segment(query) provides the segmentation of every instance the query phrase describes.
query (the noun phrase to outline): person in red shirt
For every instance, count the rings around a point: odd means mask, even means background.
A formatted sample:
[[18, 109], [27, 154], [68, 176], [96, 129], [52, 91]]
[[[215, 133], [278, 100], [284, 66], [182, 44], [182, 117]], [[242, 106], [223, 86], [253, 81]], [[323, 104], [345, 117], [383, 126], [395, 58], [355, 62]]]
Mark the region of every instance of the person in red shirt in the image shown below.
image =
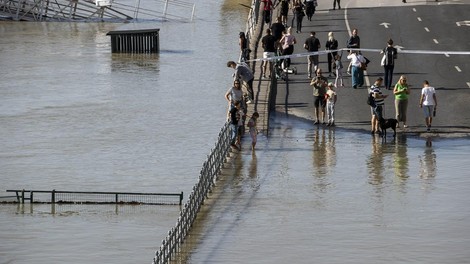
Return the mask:
[[273, 4], [271, 0], [261, 0], [263, 1], [260, 1], [264, 3], [263, 14], [264, 21], [266, 24], [270, 24], [271, 20], [271, 13], [273, 6]]

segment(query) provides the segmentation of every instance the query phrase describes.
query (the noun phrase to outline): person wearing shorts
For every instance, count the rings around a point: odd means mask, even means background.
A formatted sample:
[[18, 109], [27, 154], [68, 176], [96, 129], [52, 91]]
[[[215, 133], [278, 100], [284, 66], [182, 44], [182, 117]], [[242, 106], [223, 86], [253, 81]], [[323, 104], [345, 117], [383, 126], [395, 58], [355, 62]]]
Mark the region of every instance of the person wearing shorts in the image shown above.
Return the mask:
[[322, 75], [322, 71], [319, 67], [316, 72], [316, 76], [314, 77], [310, 83], [310, 84], [313, 88], [314, 104], [315, 112], [315, 116], [316, 118], [314, 124], [319, 124], [320, 118], [320, 111], [322, 114], [322, 122], [324, 125], [325, 121], [325, 113], [326, 101], [325, 99], [326, 89], [328, 82], [327, 78], [326, 78]]
[[[274, 56], [275, 54], [276, 39], [275, 38], [271, 33], [271, 29], [267, 28], [269, 29], [266, 29], [266, 35], [261, 39], [263, 50], [264, 48], [263, 57], [265, 59], [267, 59]], [[271, 60], [263, 60], [260, 67], [261, 67], [261, 71], [263, 78], [266, 78], [266, 70], [268, 63], [269, 65], [269, 72], [270, 72], [268, 76], [272, 75], [271, 74], [273, 64]]]

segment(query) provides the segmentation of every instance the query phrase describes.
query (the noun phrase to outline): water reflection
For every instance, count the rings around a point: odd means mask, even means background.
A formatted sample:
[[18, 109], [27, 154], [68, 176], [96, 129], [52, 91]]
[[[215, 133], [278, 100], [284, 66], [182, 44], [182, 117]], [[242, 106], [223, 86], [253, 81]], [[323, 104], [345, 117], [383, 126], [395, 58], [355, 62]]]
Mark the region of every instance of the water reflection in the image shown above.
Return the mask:
[[320, 207], [326, 206], [325, 195], [328, 189], [331, 188], [333, 180], [331, 177], [331, 173], [336, 166], [336, 156], [335, 133], [335, 128], [330, 128], [314, 127], [313, 134], [310, 139], [313, 140], [312, 151], [312, 163], [313, 189], [316, 195], [315, 204]]
[[434, 149], [432, 145], [432, 138], [430, 137], [426, 139], [426, 141], [423, 155], [419, 155], [419, 162], [420, 166], [419, 171], [419, 178], [420, 178], [426, 181], [424, 181], [425, 189], [427, 190], [431, 185], [433, 183], [436, 176], [437, 170], [436, 159], [436, 155]]
[[372, 149], [371, 154], [367, 157], [366, 164], [369, 171], [369, 183], [373, 185], [383, 185], [384, 165], [384, 154], [383, 147], [381, 143], [381, 138], [373, 136], [372, 138], [371, 145]]
[[407, 153], [408, 148], [407, 143], [407, 139], [406, 135], [402, 134], [397, 134], [395, 148], [395, 152], [393, 156], [394, 160], [394, 166], [396, 179], [398, 180], [399, 186], [404, 187], [405, 187], [406, 181], [409, 176], [408, 174], [409, 162], [408, 156]]
[[111, 70], [117, 72], [124, 72], [133, 73], [142, 71], [146, 72], [150, 72], [156, 74], [159, 72], [159, 54], [135, 54], [117, 53], [113, 53], [112, 55]]
[[330, 170], [334, 168], [336, 164], [336, 157], [335, 134], [335, 129], [331, 128], [329, 129], [325, 129], [316, 127], [313, 132], [313, 149], [312, 156], [314, 168], [314, 176], [323, 176], [328, 174]]
[[406, 135], [402, 134], [403, 135], [397, 135], [396, 138], [390, 139], [384, 139], [378, 136], [373, 136], [371, 143], [371, 154], [367, 156], [366, 163], [369, 173], [369, 183], [375, 186], [380, 190], [387, 181], [384, 177], [387, 173], [387, 169], [391, 167], [395, 176], [394, 182], [396, 180], [399, 186], [404, 187], [407, 179], [409, 176], [409, 158], [407, 153], [408, 149]]

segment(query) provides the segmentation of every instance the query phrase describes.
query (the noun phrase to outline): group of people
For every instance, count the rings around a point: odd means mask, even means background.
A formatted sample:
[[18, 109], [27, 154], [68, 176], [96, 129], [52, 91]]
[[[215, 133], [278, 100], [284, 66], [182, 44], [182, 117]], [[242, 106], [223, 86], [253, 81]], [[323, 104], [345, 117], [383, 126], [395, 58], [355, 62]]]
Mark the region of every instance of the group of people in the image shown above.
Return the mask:
[[[336, 77], [334, 84], [328, 81], [328, 79], [322, 75], [322, 70], [318, 67], [319, 55], [312, 55], [308, 56], [307, 69], [308, 78], [311, 80], [310, 84], [313, 88], [315, 119], [314, 123], [318, 124], [322, 123], [330, 126], [334, 125], [334, 109], [337, 98], [336, 87], [344, 87], [344, 83], [342, 73], [343, 66], [341, 60], [341, 55], [337, 53], [338, 43], [334, 37], [333, 32], [329, 32], [325, 48], [333, 51], [327, 53], [328, 59], [328, 68], [329, 78], [334, 68]], [[403, 128], [407, 128], [407, 116], [408, 98], [410, 94], [410, 90], [405, 76], [401, 76], [395, 86], [392, 79], [398, 51], [394, 46], [392, 38], [386, 42], [386, 46], [381, 52], [382, 56], [381, 65], [384, 70], [384, 75], [376, 80], [369, 90], [372, 95], [375, 102], [371, 110], [372, 117], [371, 124], [372, 128], [371, 133], [379, 133], [379, 121], [383, 116], [383, 109], [384, 101], [387, 96], [381, 93], [380, 86], [383, 84], [387, 90], [393, 90], [393, 94], [395, 99], [395, 116], [398, 122], [399, 128], [401, 123]], [[369, 60], [361, 54], [360, 50], [361, 44], [357, 29], [354, 29], [347, 43], [347, 47], [350, 51], [347, 57], [350, 61], [347, 72], [352, 76], [352, 88], [355, 89], [364, 85], [364, 71], [366, 70]], [[429, 85], [429, 81], [424, 81], [420, 101], [420, 105], [424, 110], [425, 122], [428, 132], [430, 131], [437, 104], [435, 89]], [[311, 52], [317, 52], [321, 47], [320, 41], [316, 38], [315, 33], [312, 31], [304, 44], [304, 48]], [[316, 75], [312, 78], [312, 72]]]
[[[254, 76], [249, 66], [243, 62], [237, 63], [233, 61], [227, 61], [227, 67], [235, 69], [234, 75], [233, 86], [229, 88], [225, 94], [225, 98], [228, 103], [228, 118], [230, 125], [230, 144], [234, 149], [241, 150], [241, 139], [245, 132], [245, 127], [248, 109], [247, 108], [247, 104], [251, 103], [254, 99], [253, 88], [253, 82]], [[250, 118], [247, 124], [252, 141], [251, 146], [252, 150], [254, 150], [257, 142], [257, 136], [258, 132], [257, 127], [257, 121], [259, 114], [255, 111]], [[242, 89], [242, 81], [247, 88], [248, 95], [246, 97]]]
[[[335, 90], [338, 87], [344, 87], [342, 56], [338, 51], [339, 45], [333, 32], [329, 32], [325, 46], [327, 57], [328, 78], [335, 74], [335, 82], [329, 82], [319, 67], [319, 55], [317, 54], [307, 56], [307, 73], [313, 90], [315, 114], [315, 124], [323, 123], [329, 126], [335, 126], [335, 105], [337, 101], [337, 94]], [[289, 9], [293, 10], [294, 17], [292, 21], [297, 20], [297, 32], [301, 32], [302, 19], [306, 10], [309, 20], [315, 11], [316, 0], [281, 0], [274, 5], [271, 0], [263, 0], [263, 18], [265, 23], [271, 24], [272, 10], [281, 4], [280, 15], [270, 27], [265, 30], [266, 34], [261, 38], [261, 43], [264, 50], [263, 58], [268, 59], [277, 55], [292, 55], [297, 39], [292, 33], [292, 27], [287, 27], [287, 18]], [[371, 133], [379, 133], [379, 122], [383, 117], [384, 102], [388, 96], [381, 92], [380, 87], [382, 83], [388, 91], [392, 89], [395, 101], [396, 118], [398, 122], [398, 128], [403, 123], [403, 128], [407, 128], [407, 109], [410, 90], [405, 76], [401, 76], [397, 83], [392, 87], [392, 78], [398, 51], [393, 44], [393, 40], [389, 39], [385, 47], [381, 52], [383, 56], [381, 61], [384, 71], [383, 77], [378, 78], [369, 89], [369, 94], [373, 96], [374, 104], [371, 108]], [[231, 146], [240, 149], [240, 137], [244, 134], [245, 122], [247, 115], [247, 104], [254, 100], [253, 87], [254, 76], [249, 66], [242, 61], [249, 60], [249, 49], [246, 44], [246, 38], [242, 31], [240, 34], [241, 62], [228, 61], [227, 66], [235, 69], [233, 86], [226, 92], [225, 97], [229, 104], [229, 118], [232, 132], [231, 137]], [[346, 72], [351, 75], [353, 89], [364, 86], [364, 74], [369, 60], [361, 54], [361, 44], [357, 29], [353, 29], [352, 34], [348, 40], [346, 46], [349, 51], [347, 57], [350, 61]], [[424, 109], [425, 120], [427, 131], [430, 131], [437, 104], [435, 89], [429, 85], [429, 81], [424, 81], [419, 105]], [[313, 30], [302, 46], [309, 52], [318, 52], [322, 45]], [[255, 112], [251, 117], [248, 125], [252, 139], [252, 150], [256, 144], [256, 121], [260, 114]], [[273, 60], [262, 60], [260, 68], [262, 77], [266, 78], [271, 77], [273, 68]], [[289, 69], [291, 62], [290, 58], [281, 59], [280, 64], [283, 70]], [[247, 99], [243, 94], [241, 87], [242, 80], [247, 88]], [[334, 0], [334, 8], [340, 8], [340, 0]]]
[[[397, 127], [400, 127], [400, 121], [403, 125], [403, 128], [407, 128], [407, 112], [410, 93], [410, 88], [407, 82], [406, 76], [402, 75], [393, 88], [393, 93], [395, 101], [395, 116], [398, 122]], [[384, 100], [389, 96], [383, 94], [380, 88], [384, 79], [379, 77], [370, 88], [369, 91], [370, 95], [374, 98], [374, 102], [371, 106], [371, 112], [372, 116], [371, 123], [371, 133], [380, 134], [380, 120], [385, 118], [383, 116]], [[419, 107], [423, 109], [423, 111], [427, 132], [431, 131], [433, 117], [436, 113], [437, 103], [435, 88], [431, 86], [428, 80], [424, 80], [419, 102]]]

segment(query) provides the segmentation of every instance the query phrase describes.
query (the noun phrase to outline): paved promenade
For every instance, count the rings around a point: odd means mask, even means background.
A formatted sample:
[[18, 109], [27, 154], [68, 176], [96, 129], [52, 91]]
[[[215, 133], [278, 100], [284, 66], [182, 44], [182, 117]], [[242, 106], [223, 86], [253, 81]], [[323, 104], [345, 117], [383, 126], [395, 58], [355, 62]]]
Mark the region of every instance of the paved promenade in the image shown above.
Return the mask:
[[[462, 137], [470, 135], [470, 105], [467, 101], [470, 96], [470, 88], [464, 86], [450, 87], [448, 80], [435, 78], [435, 73], [413, 68], [410, 65], [414, 57], [400, 53], [393, 79], [394, 84], [402, 74], [407, 75], [412, 89], [409, 101], [408, 112], [408, 128], [397, 129], [397, 133], [406, 133], [426, 137], [430, 135], [441, 137]], [[331, 1], [320, 1], [316, 12], [311, 21], [304, 17], [302, 33], [295, 33], [295, 23], [293, 33], [297, 40], [293, 54], [306, 53], [303, 44], [309, 36], [310, 31], [314, 31], [321, 44], [320, 50], [324, 50], [328, 32], [333, 31], [341, 49], [343, 49], [353, 27], [358, 28], [362, 48], [381, 49], [385, 47], [386, 35], [379, 41], [375, 40], [377, 35], [371, 29], [350, 23], [356, 21], [361, 14], [355, 16], [353, 12], [371, 12], [361, 7], [375, 7], [390, 6], [397, 9], [413, 12], [413, 4], [423, 4], [418, 1], [409, 1], [406, 5], [399, 1], [387, 1], [342, 1], [342, 10], [332, 10]], [[249, 116], [253, 111], [257, 111], [261, 114], [258, 124], [260, 131], [266, 134], [268, 130], [270, 114], [280, 113], [313, 121], [314, 114], [312, 90], [307, 77], [307, 57], [292, 58], [292, 66], [297, 68], [297, 75], [289, 74], [288, 81], [278, 80], [275, 112], [269, 113], [268, 105], [270, 80], [261, 78], [259, 61], [254, 63], [255, 80], [254, 84], [255, 98], [255, 103], [249, 106]], [[377, 77], [383, 77], [383, 69], [380, 65], [381, 54], [364, 53], [371, 61], [365, 76], [365, 86], [357, 89], [351, 89], [351, 76], [346, 74], [346, 68], [343, 73], [345, 82], [345, 88], [337, 88], [338, 98], [336, 106], [335, 122], [337, 128], [360, 130], [366, 133], [370, 132], [370, 107], [366, 104], [367, 90]], [[418, 105], [423, 80], [429, 79], [432, 86], [436, 87], [438, 103], [437, 114], [433, 121], [433, 125], [431, 133], [426, 132], [422, 110]], [[390, 95], [385, 101], [385, 118], [395, 118], [394, 100], [393, 92], [382, 88], [383, 93]], [[320, 55], [320, 68], [324, 71], [324, 76], [328, 77], [327, 55]], [[256, 51], [256, 58], [262, 58], [263, 50], [260, 45], [251, 48]], [[345, 69], [349, 63], [344, 51], [342, 61]], [[264, 36], [267, 25], [257, 26], [262, 28], [262, 33], [260, 37]], [[429, 7], [439, 4], [428, 2]], [[329, 81], [334, 83], [334, 77], [329, 77]], [[290, 15], [288, 24], [290, 25], [292, 16]], [[279, 12], [275, 9], [274, 14]]]

